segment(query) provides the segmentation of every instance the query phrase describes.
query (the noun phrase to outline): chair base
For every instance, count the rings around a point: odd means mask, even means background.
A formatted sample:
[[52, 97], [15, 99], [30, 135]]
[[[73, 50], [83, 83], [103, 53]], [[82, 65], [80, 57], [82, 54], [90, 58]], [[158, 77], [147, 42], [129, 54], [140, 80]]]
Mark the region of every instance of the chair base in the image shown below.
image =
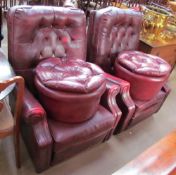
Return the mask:
[[[49, 167], [61, 162], [95, 145], [103, 142], [107, 140], [107, 136], [112, 132], [113, 125], [115, 121], [114, 117], [108, 110], [101, 106], [99, 106], [97, 111], [95, 115], [88, 121], [77, 124], [72, 124], [60, 122], [50, 119], [41, 121], [35, 124], [30, 125], [23, 120], [22, 127], [22, 135], [36, 170], [39, 173], [49, 168]], [[45, 128], [48, 123], [50, 133], [46, 133], [49, 131]], [[46, 135], [51, 134], [52, 140]]]
[[66, 160], [86, 150], [90, 149], [94, 146], [103, 142], [105, 137], [107, 134], [107, 132], [105, 132], [105, 133], [90, 140], [86, 141], [83, 143], [73, 145], [70, 149], [70, 147], [66, 149], [61, 151], [62, 152], [54, 152], [53, 155], [53, 159], [51, 163], [51, 166], [53, 166]]
[[[114, 134], [120, 133], [121, 132], [125, 130], [130, 128], [138, 123], [143, 120], [151, 116], [155, 113], [158, 112], [165, 100], [170, 92], [170, 89], [165, 85], [156, 96], [152, 99], [148, 101], [144, 101], [134, 100], [133, 101], [135, 105], [135, 110], [132, 116], [129, 120], [128, 124], [124, 127], [124, 125], [126, 118], [122, 118], [122, 120], [116, 128], [114, 132]], [[125, 106], [122, 106], [121, 111], [122, 109], [122, 114], [124, 110], [124, 114], [127, 110]]]

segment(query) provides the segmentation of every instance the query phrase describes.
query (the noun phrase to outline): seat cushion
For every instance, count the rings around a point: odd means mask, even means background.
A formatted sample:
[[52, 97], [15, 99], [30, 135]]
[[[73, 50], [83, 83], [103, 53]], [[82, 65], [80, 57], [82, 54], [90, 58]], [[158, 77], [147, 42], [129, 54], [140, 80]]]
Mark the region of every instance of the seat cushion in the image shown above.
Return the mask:
[[96, 90], [97, 89], [104, 83], [105, 83], [105, 79], [103, 75], [103, 71], [97, 66], [79, 59], [75, 60], [64, 59], [56, 58], [49, 58], [39, 63], [39, 64], [36, 69], [36, 75], [42, 83], [45, 86], [51, 89], [64, 91], [68, 92], [83, 93], [89, 93]]
[[48, 117], [64, 122], [73, 123], [77, 123], [85, 121], [89, 119], [94, 115], [97, 110], [98, 106], [100, 102], [100, 99], [105, 90], [106, 86], [105, 77], [104, 79], [103, 71], [97, 66], [90, 63], [86, 63], [85, 61], [79, 60], [75, 60], [67, 59], [67, 60], [56, 58], [50, 58], [40, 62], [36, 69], [35, 84], [38, 91], [41, 102], [44, 107], [47, 111]]
[[54, 152], [60, 151], [66, 149], [67, 149], [73, 145], [79, 144], [95, 138], [96, 137], [105, 133], [109, 134], [108, 133], [113, 127], [115, 120], [112, 114], [103, 107], [99, 105], [98, 109], [93, 117], [87, 121], [77, 124], [70, 124], [59, 122], [49, 119], [49, 125], [52, 137], [53, 137], [54, 143]]
[[121, 53], [116, 61], [124, 67], [129, 70], [137, 74], [146, 76], [150, 76], [159, 77], [167, 75], [169, 73], [171, 69], [169, 64], [164, 60], [157, 56], [152, 55], [137, 51], [125, 51]]
[[130, 84], [130, 95], [134, 98], [132, 99], [145, 101], [150, 100], [156, 96], [159, 92], [167, 80], [171, 69], [169, 64], [160, 58], [156, 56], [151, 55], [136, 51], [123, 51], [116, 60], [114, 65], [115, 73], [116, 76], [129, 82]]

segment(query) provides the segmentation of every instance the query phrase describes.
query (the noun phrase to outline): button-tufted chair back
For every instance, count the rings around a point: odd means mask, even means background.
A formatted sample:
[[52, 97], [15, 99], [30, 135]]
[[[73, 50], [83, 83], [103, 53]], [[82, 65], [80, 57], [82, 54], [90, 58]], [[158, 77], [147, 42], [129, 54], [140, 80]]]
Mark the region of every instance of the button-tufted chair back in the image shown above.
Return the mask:
[[8, 14], [8, 49], [9, 59], [13, 67], [17, 73], [25, 77], [27, 83], [31, 85], [33, 81], [33, 73], [34, 69], [40, 60], [45, 58], [54, 57], [69, 59], [79, 59], [86, 60], [86, 19], [83, 11], [77, 9], [60, 7], [33, 6], [21, 6], [20, 8], [16, 6], [16, 7], [11, 8]]
[[107, 72], [112, 72], [112, 67], [117, 56], [119, 52], [126, 50], [134, 50], [138, 47], [140, 28], [142, 20], [142, 17], [140, 13], [135, 12], [131, 10], [127, 10], [121, 9], [114, 7], [106, 7], [108, 8], [97, 10], [99, 11], [92, 11], [90, 15], [88, 34], [88, 61], [95, 63], [101, 67]]

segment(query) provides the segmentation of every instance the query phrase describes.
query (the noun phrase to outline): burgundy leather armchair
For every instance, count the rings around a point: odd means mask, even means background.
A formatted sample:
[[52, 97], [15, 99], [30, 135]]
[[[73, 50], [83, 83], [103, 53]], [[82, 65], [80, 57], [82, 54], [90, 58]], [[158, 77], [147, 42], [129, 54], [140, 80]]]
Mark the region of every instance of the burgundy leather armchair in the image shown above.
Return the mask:
[[116, 95], [120, 94], [120, 89], [118, 85], [106, 84], [103, 71], [97, 66], [93, 64], [85, 62], [86, 58], [86, 18], [84, 14], [81, 10], [71, 8], [38, 6], [17, 6], [10, 9], [8, 13], [8, 57], [14, 69], [17, 74], [23, 76], [26, 82], [26, 87], [25, 91], [21, 125], [23, 138], [38, 173], [57, 163], [62, 161], [91, 146], [108, 140], [112, 134], [121, 116], [121, 112], [116, 104]]
[[116, 128], [114, 133], [120, 132], [148, 117], [159, 110], [166, 98], [170, 90], [166, 84], [166, 81], [169, 75], [170, 69], [169, 65], [163, 60], [155, 56], [145, 54], [140, 52], [135, 52], [138, 48], [140, 29], [142, 21], [142, 17], [140, 13], [129, 10], [120, 9], [115, 7], [109, 7], [91, 12], [90, 16], [88, 32], [88, 61], [92, 62], [100, 66], [107, 73], [106, 77], [108, 81], [121, 87], [121, 91], [116, 101], [122, 112], [122, 117]]

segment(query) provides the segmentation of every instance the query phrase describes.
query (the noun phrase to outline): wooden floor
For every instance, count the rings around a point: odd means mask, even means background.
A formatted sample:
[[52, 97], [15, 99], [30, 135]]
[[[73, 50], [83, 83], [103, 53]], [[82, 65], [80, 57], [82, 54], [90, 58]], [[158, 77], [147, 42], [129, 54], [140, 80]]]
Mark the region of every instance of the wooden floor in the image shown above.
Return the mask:
[[[99, 145], [68, 160], [60, 164], [55, 166], [44, 172], [40, 175], [110, 175], [128, 162], [133, 159], [147, 148], [156, 142], [164, 136], [171, 131], [176, 128], [176, 68], [172, 74], [169, 80], [169, 84], [172, 89], [172, 91], [160, 111], [152, 117], [149, 118], [127, 131], [122, 133], [117, 136], [113, 136], [109, 142]], [[29, 156], [23, 143], [21, 144], [22, 158], [22, 166], [20, 170], [17, 170], [15, 166], [14, 150], [13, 149], [12, 139], [10, 137], [0, 141], [0, 175], [36, 175], [33, 165]], [[5, 38], [2, 46], [7, 53], [6, 27], [4, 31]]]
[[112, 174], [115, 175], [176, 175], [176, 130], [174, 130], [166, 136], [161, 139], [161, 140], [157, 142], [142, 153], [136, 158]]

